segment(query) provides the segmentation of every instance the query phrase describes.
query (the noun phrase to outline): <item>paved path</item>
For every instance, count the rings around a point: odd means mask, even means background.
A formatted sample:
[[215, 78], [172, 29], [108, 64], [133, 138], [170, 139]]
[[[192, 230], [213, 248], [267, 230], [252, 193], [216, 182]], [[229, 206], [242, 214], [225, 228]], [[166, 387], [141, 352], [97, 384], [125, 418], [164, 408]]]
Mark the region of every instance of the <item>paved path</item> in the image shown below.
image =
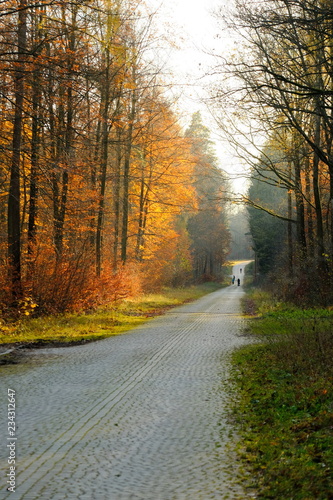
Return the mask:
[[[239, 313], [242, 288], [235, 285], [206, 296], [191, 304], [174, 309], [162, 317], [156, 318], [128, 334], [77, 347], [33, 351], [24, 363], [0, 368], [1, 420], [1, 458], [2, 474], [0, 488], [0, 499], [97, 500], [195, 500], [248, 498], [237, 485], [232, 487], [230, 479], [236, 472], [235, 465], [227, 458], [226, 449], [231, 428], [224, 413], [227, 398], [222, 387], [228, 372], [227, 352], [246, 341], [240, 334], [243, 321]], [[7, 439], [7, 388], [16, 390], [16, 442]], [[9, 471], [8, 458], [12, 449], [17, 461], [16, 493], [7, 492], [4, 477]], [[16, 444], [11, 449], [6, 443]]]

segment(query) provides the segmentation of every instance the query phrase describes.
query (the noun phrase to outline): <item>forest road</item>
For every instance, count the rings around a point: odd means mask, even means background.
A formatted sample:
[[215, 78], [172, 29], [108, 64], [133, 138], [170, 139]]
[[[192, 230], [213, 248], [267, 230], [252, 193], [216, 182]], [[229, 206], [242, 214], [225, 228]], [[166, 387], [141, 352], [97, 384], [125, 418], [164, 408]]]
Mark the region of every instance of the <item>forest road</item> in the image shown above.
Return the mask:
[[[228, 398], [224, 385], [228, 378], [228, 352], [248, 341], [241, 334], [244, 321], [240, 313], [240, 299], [243, 293], [242, 286], [232, 285], [154, 319], [126, 334], [86, 345], [67, 348], [54, 348], [30, 351], [24, 363], [0, 367], [1, 421], [1, 499], [96, 500], [172, 500], [246, 499], [250, 498], [231, 480], [237, 473], [237, 467], [226, 448], [233, 428], [226, 415]], [[8, 406], [7, 389], [14, 390], [15, 410]], [[14, 420], [16, 424], [15, 439], [8, 434]], [[7, 491], [11, 480], [16, 492]]]

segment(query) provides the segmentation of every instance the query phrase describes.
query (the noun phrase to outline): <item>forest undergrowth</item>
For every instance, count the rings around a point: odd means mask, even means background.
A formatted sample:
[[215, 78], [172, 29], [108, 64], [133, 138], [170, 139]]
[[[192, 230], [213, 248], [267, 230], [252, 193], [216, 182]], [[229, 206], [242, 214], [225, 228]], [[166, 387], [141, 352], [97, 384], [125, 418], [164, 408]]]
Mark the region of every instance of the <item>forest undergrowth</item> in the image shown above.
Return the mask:
[[233, 408], [241, 439], [238, 450], [240, 459], [253, 474], [253, 486], [257, 491], [257, 499], [328, 500], [333, 498], [333, 310], [328, 308], [302, 309], [275, 300], [270, 294], [256, 288], [247, 293], [243, 302], [245, 314], [249, 317], [247, 333], [255, 342], [233, 353], [233, 379], [238, 392]]
[[97, 340], [111, 336], [120, 334], [133, 328], [153, 317], [163, 313], [171, 308], [199, 298], [206, 294], [221, 288], [221, 283], [213, 282], [202, 283], [202, 284], [178, 288], [163, 288], [160, 293], [141, 294], [113, 301], [109, 305], [85, 312], [70, 312], [62, 314], [34, 317], [29, 316], [11, 321], [5, 320], [0, 320], [0, 344], [6, 344], [21, 343], [41, 346], [50, 344], [59, 345], [78, 343]]

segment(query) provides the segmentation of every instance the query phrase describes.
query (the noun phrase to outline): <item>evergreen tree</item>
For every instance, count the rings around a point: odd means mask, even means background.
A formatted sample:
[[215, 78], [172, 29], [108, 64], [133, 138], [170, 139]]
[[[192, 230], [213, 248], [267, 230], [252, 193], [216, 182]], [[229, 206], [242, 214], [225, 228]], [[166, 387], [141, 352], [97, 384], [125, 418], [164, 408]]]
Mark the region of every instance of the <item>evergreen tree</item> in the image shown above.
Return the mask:
[[218, 166], [218, 162], [210, 136], [210, 130], [203, 124], [200, 111], [193, 114], [190, 126], [186, 132], [186, 136], [191, 140], [191, 149], [195, 163], [194, 172], [194, 184], [198, 200], [198, 212], [188, 219], [188, 229], [192, 244], [192, 252], [194, 263], [194, 276], [196, 280], [219, 279], [222, 275], [222, 267], [229, 250], [229, 234], [226, 221], [226, 204], [224, 196], [227, 186], [227, 181], [223, 172]]

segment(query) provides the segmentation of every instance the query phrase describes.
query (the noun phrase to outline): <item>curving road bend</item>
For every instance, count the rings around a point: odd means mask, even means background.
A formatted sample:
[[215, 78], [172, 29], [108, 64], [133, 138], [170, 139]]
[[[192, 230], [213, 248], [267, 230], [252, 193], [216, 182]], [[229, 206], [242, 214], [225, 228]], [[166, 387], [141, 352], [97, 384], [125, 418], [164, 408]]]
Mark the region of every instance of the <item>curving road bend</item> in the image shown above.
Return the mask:
[[[243, 293], [242, 286], [233, 285], [208, 295], [193, 303], [174, 309], [127, 334], [77, 347], [36, 350], [28, 353], [22, 364], [0, 367], [1, 421], [1, 470], [0, 499], [103, 500], [177, 500], [244, 499], [250, 497], [231, 479], [238, 471], [226, 450], [232, 429], [225, 414], [227, 397], [222, 386], [228, 376], [228, 352], [247, 341], [241, 334], [243, 320], [240, 314], [240, 299]], [[8, 438], [7, 388], [15, 390], [15, 418], [17, 426], [15, 443]], [[8, 456], [15, 454], [15, 492], [7, 492]], [[236, 279], [245, 273], [241, 263], [233, 269]]]

